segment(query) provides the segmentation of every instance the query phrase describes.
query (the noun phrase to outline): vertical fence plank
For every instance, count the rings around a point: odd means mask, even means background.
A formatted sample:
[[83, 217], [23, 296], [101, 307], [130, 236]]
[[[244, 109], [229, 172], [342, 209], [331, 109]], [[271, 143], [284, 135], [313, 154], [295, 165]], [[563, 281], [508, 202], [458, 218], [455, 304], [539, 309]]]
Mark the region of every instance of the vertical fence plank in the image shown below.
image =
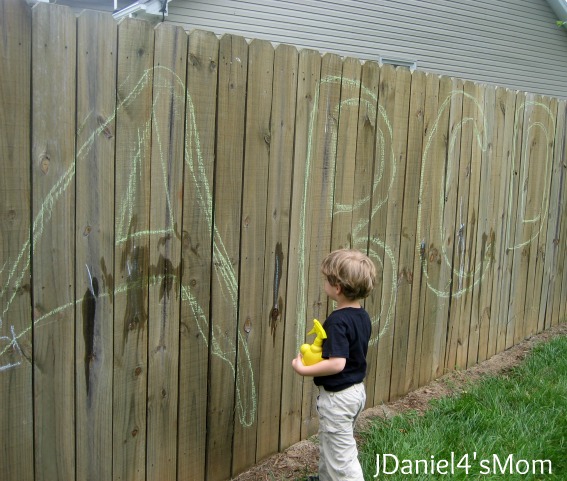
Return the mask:
[[183, 161], [185, 122], [185, 84], [187, 56], [187, 35], [182, 28], [161, 24], [155, 30], [155, 50], [154, 54], [150, 176], [151, 182], [149, 274], [148, 376], [147, 437], [147, 480], [177, 480], [177, 464], [179, 356], [179, 335], [181, 282], [181, 236], [179, 231], [182, 221]]
[[386, 401], [389, 395], [393, 333], [390, 323], [391, 319], [391, 279], [386, 276], [386, 272], [391, 272], [391, 260], [388, 256], [384, 245], [387, 223], [387, 203], [390, 190], [396, 174], [393, 144], [392, 118], [394, 117], [396, 77], [396, 68], [386, 64], [381, 70], [376, 124], [377, 128], [375, 143], [376, 155], [373, 176], [373, 187], [370, 204], [369, 232], [368, 247], [370, 256], [377, 266], [377, 286], [366, 300], [365, 306], [372, 318], [380, 321], [374, 324], [372, 329], [382, 333], [378, 343], [371, 346], [368, 362], [368, 381], [375, 386], [373, 392], [367, 393], [372, 405]]
[[[479, 165], [478, 159], [473, 158], [474, 126], [476, 109], [475, 86], [470, 82], [464, 82], [463, 89], [460, 154], [458, 181], [457, 208], [456, 223], [458, 227], [453, 262], [455, 272], [451, 291], [452, 299], [450, 310], [450, 315], [454, 324], [452, 332], [449, 369], [462, 368], [466, 365], [470, 323], [470, 305], [471, 297], [470, 293], [474, 280], [470, 269], [474, 269], [474, 264], [472, 260], [476, 215], [472, 206], [478, 197], [475, 193], [478, 188], [478, 170], [474, 167]], [[477, 183], [473, 183], [471, 179], [474, 175]]]
[[76, 19], [70, 8], [43, 4], [33, 8], [32, 128], [33, 244], [32, 248], [33, 268], [34, 329], [33, 333], [34, 377], [34, 419], [36, 480], [74, 479], [75, 467], [74, 350], [68, 347], [74, 345], [74, 319], [75, 227], [74, 223], [75, 185], [75, 79], [76, 57]]
[[560, 103], [555, 99], [551, 99], [551, 109], [555, 114], [554, 123], [550, 126], [552, 137], [548, 141], [548, 148], [551, 152], [549, 159], [551, 171], [551, 183], [549, 199], [549, 210], [547, 220], [546, 244], [542, 249], [544, 257], [544, 267], [537, 328], [538, 332], [551, 327], [551, 318], [553, 310], [555, 286], [557, 282], [560, 268], [559, 255], [559, 234], [561, 227], [561, 204], [563, 184], [563, 170], [559, 161], [561, 157], [560, 151], [561, 140], [558, 136], [558, 127], [563, 121], [564, 112], [560, 107]]
[[520, 93], [517, 98], [515, 123], [513, 133], [514, 137], [513, 156], [513, 169], [510, 176], [512, 187], [509, 204], [508, 247], [512, 260], [510, 294], [507, 310], [506, 348], [511, 347], [519, 336], [525, 300], [525, 273], [527, 269], [527, 253], [524, 232], [525, 224], [523, 220], [522, 204], [524, 197], [524, 190], [525, 174], [523, 165], [526, 161], [525, 140], [528, 135], [529, 116], [532, 110], [533, 94]]
[[248, 82], [244, 170], [244, 179], [242, 188], [241, 257], [240, 271], [241, 283], [246, 286], [239, 298], [239, 317], [236, 371], [236, 409], [234, 425], [234, 440], [232, 473], [237, 474], [253, 464], [256, 460], [258, 385], [262, 350], [271, 347], [263, 345], [264, 334], [271, 304], [264, 305], [264, 289], [269, 289], [269, 284], [264, 285], [263, 270], [266, 252], [266, 224], [268, 189], [268, 174], [271, 138], [270, 126], [274, 67], [274, 49], [268, 41], [253, 40], [249, 47]]
[[557, 113], [557, 104], [548, 97], [542, 97], [537, 100], [535, 114], [529, 125], [530, 136], [528, 140], [530, 151], [530, 166], [528, 177], [529, 184], [526, 210], [527, 222], [531, 223], [532, 231], [530, 237], [530, 264], [526, 289], [526, 306], [524, 312], [524, 319], [523, 338], [535, 334], [538, 329], [545, 261], [547, 236], [547, 223], [550, 210], [550, 197], [553, 166], [553, 146], [555, 131], [555, 120]]
[[117, 37], [117, 27], [111, 15], [87, 11], [78, 17], [77, 48], [77, 101], [76, 172], [77, 192], [76, 215], [76, 282], [77, 302], [76, 306], [77, 328], [76, 337], [77, 478], [87, 480], [112, 479], [112, 426], [113, 316], [114, 228], [114, 159], [116, 131], [115, 126]]
[[[352, 231], [351, 247], [358, 249], [369, 255], [376, 264], [377, 259], [369, 249], [369, 232], [372, 194], [373, 190], [373, 174], [376, 156], [376, 148], [378, 99], [380, 84], [380, 66], [375, 62], [365, 62], [362, 67], [359, 111], [356, 144], [356, 152], [354, 172], [355, 180], [355, 185], [353, 194]], [[373, 382], [370, 378], [376, 377], [374, 369], [377, 351], [376, 346], [379, 341], [379, 333], [378, 329], [380, 314], [370, 313], [373, 327], [367, 358], [367, 375], [365, 381], [367, 397], [366, 406], [373, 406]], [[381, 284], [377, 278], [375, 291], [381, 290]], [[369, 301], [365, 299], [365, 307], [369, 307]], [[380, 272], [378, 263], [376, 272]], [[341, 218], [337, 215], [337, 219]]]
[[[387, 289], [387, 295], [383, 296], [383, 302], [382, 311], [385, 316], [384, 328], [392, 331], [392, 367], [389, 390], [390, 399], [397, 398], [405, 393], [398, 382], [405, 372], [408, 342], [406, 330], [404, 324], [400, 323], [401, 331], [397, 330], [395, 309], [398, 290], [399, 260], [405, 186], [405, 178], [407, 158], [407, 145], [411, 90], [411, 72], [406, 68], [398, 68], [396, 76], [394, 108], [390, 121], [392, 132], [392, 160], [395, 173], [391, 179], [391, 184], [388, 190], [388, 200], [383, 209], [387, 212], [387, 222], [386, 231], [382, 248], [384, 252], [383, 260], [385, 277], [387, 281], [383, 283], [383, 288]], [[373, 210], [372, 215], [384, 215]], [[377, 239], [371, 238], [370, 243], [376, 243]]]
[[476, 111], [474, 117], [470, 175], [469, 220], [466, 227], [466, 235], [470, 242], [469, 249], [469, 261], [468, 274], [471, 284], [465, 295], [465, 304], [466, 308], [465, 315], [469, 317], [468, 340], [465, 358], [467, 368], [477, 363], [478, 351], [480, 315], [478, 299], [480, 292], [480, 285], [487, 266], [481, 258], [482, 236], [480, 232], [480, 216], [481, 188], [485, 188], [488, 184], [482, 176], [483, 172], [483, 156], [486, 146], [486, 121], [484, 111], [484, 86], [476, 84], [474, 91], [474, 102]]
[[417, 315], [411, 315], [413, 289], [417, 286], [421, 277], [421, 269], [414, 263], [417, 241], [416, 235], [417, 219], [417, 207], [419, 198], [422, 161], [422, 149], [424, 112], [425, 108], [426, 76], [424, 72], [415, 71], [412, 75], [408, 119], [408, 141], [406, 149], [405, 185], [402, 206], [402, 213], [399, 243], [398, 268], [396, 274], [396, 300], [394, 326], [397, 336], [406, 336], [406, 345], [401, 345], [401, 351], [406, 350], [405, 360], [401, 352], [398, 354], [399, 364], [396, 368], [397, 376], [392, 378], [390, 390], [396, 394], [414, 389], [418, 380], [414, 378], [414, 369], [417, 326]]
[[442, 103], [448, 102], [448, 129], [446, 133], [447, 138], [445, 175], [438, 201], [442, 206], [442, 213], [439, 226], [441, 232], [440, 245], [440, 257], [441, 267], [437, 285], [437, 295], [446, 302], [437, 309], [437, 334], [441, 339], [435, 341], [439, 347], [434, 368], [430, 371], [434, 377], [440, 376], [445, 373], [445, 364], [448, 334], [451, 323], [450, 314], [451, 298], [451, 285], [455, 277], [453, 266], [455, 247], [459, 227], [456, 223], [458, 208], [458, 182], [460, 167], [460, 154], [463, 82], [452, 77], [450, 84], [450, 93]]
[[114, 407], [113, 432], [114, 453], [113, 464], [113, 478], [117, 480], [146, 480], [146, 440], [148, 311], [149, 216], [150, 212], [150, 155], [153, 64], [153, 51], [154, 43], [153, 30], [148, 23], [126, 18], [118, 26], [119, 49], [118, 53], [116, 139], [116, 172], [115, 176], [116, 196], [115, 219], [114, 357], [115, 361], [113, 403]]
[[[325, 54], [322, 59], [321, 68], [321, 79], [316, 97], [315, 108], [319, 109], [318, 119], [309, 126], [313, 133], [307, 175], [309, 186], [307, 201], [308, 207], [311, 211], [311, 223], [306, 225], [306, 235], [310, 238], [308, 242], [310, 246], [307, 281], [307, 321], [310, 331], [314, 317], [321, 320], [327, 316], [327, 300], [323, 287], [323, 279], [320, 273], [320, 265], [323, 258], [330, 250], [331, 236], [333, 193], [335, 179], [336, 147], [338, 128], [338, 107], [340, 100], [340, 87], [342, 68], [341, 58], [333, 54]], [[316, 409], [316, 391], [312, 379], [308, 378], [303, 388], [302, 424], [301, 428], [302, 438], [317, 433], [318, 419]]]
[[263, 276], [268, 287], [264, 289], [262, 343], [258, 392], [258, 429], [256, 451], [256, 459], [259, 460], [279, 450], [280, 412], [283, 371], [292, 375], [291, 360], [283, 356], [285, 320], [287, 313], [284, 308], [287, 291], [290, 211], [293, 162], [293, 147], [298, 67], [298, 51], [292, 46], [280, 45], [275, 50], [270, 139], [269, 170], [266, 221], [266, 245]]
[[32, 364], [27, 361], [31, 358], [32, 344], [32, 331], [30, 256], [30, 169], [29, 165], [30, 143], [31, 25], [32, 16], [28, 6], [19, 0], [5, 0], [0, 2], [0, 81], [0, 161], [2, 174], [0, 178], [0, 404], [0, 436], [3, 446], [0, 450], [0, 470], [4, 478], [25, 481], [34, 480], [33, 447], [33, 425]]
[[[559, 308], [557, 317], [552, 324], [567, 321], [567, 243], [561, 242], [564, 254], [560, 262], [563, 262], [563, 275], [561, 285], [561, 290], [558, 294], [558, 300]], [[563, 111], [562, 117], [563, 123], [558, 125], [556, 138], [563, 147], [562, 154], [560, 154], [560, 161], [563, 167], [563, 178], [565, 178], [567, 171], [567, 150], [565, 147], [567, 144], [567, 120], [564, 119], [567, 115], [567, 101], [562, 101], [559, 108]], [[567, 240], [567, 196], [564, 189], [561, 200], [562, 204], [562, 235], [560, 239]]]
[[353, 201], [354, 197], [354, 192], [357, 187], [355, 174], [356, 164], [356, 156], [358, 119], [360, 100], [360, 88], [361, 66], [357, 59], [346, 58], [343, 62], [340, 103], [337, 107], [339, 111], [339, 121], [337, 139], [337, 153], [335, 181], [332, 212], [333, 220], [332, 229], [331, 250], [342, 248], [350, 248], [352, 244], [352, 219], [355, 209]]
[[[447, 272], [444, 256], [445, 249], [451, 250], [453, 237], [452, 229], [447, 235], [447, 220], [454, 227], [454, 204], [446, 206], [454, 185], [448, 185], [446, 177], [454, 172], [453, 165], [448, 165], [450, 104], [452, 95], [452, 80], [447, 77], [440, 77], [437, 98], [437, 106], [431, 105], [437, 112], [432, 119], [426, 112], [422, 175], [422, 184], [428, 186], [430, 193], [423, 192], [418, 208], [419, 228], [423, 234], [418, 234], [419, 242], [424, 242], [421, 262], [423, 283], [426, 287], [423, 315], [423, 328], [421, 332], [421, 356], [419, 370], [418, 385], [428, 384], [444, 364], [444, 347], [447, 329], [448, 301], [447, 289], [450, 284], [450, 272]], [[429, 214], [429, 218], [422, 216], [421, 213]]]
[[[308, 268], [310, 257], [310, 238], [305, 234], [310, 227], [312, 212], [308, 204], [308, 198], [310, 186], [309, 179], [313, 131], [312, 124], [316, 119], [318, 114], [316, 100], [321, 71], [321, 58], [317, 51], [302, 50], [299, 55], [298, 77], [293, 170], [291, 214], [289, 241], [288, 282], [286, 305], [285, 339], [283, 360], [289, 363], [297, 354], [305, 336], [307, 323], [307, 300], [306, 296]], [[280, 448], [284, 449], [301, 439], [301, 418], [303, 378], [290, 369], [284, 369], [282, 379], [282, 391]]]
[[443, 188], [443, 199], [439, 202], [444, 202], [442, 224], [441, 262], [442, 266], [438, 286], [439, 294], [448, 301], [445, 313], [441, 311], [437, 314], [448, 316], [442, 350], [442, 358], [438, 366], [438, 373], [446, 372], [448, 358], [455, 359], [456, 345], [451, 340], [456, 331], [457, 325], [455, 317], [451, 317], [451, 306], [454, 301], [452, 294], [452, 285], [456, 278], [454, 263], [460, 226], [457, 222], [457, 217], [459, 210], [459, 204], [458, 200], [459, 190], [460, 155], [463, 114], [463, 82], [458, 79], [452, 78], [450, 99], [443, 101], [448, 103], [449, 113], [447, 139], [447, 157], [446, 170]]
[[[565, 305], [562, 301], [561, 293], [565, 274], [567, 270], [565, 263], [567, 248], [567, 243], [563, 242], [567, 235], [567, 195], [565, 195], [567, 178], [567, 150], [566, 146], [567, 136], [566, 118], [567, 114], [567, 101], [560, 101], [558, 105], [558, 113], [556, 122], [554, 164], [560, 171], [553, 173], [554, 185], [558, 185], [556, 191], [558, 195], [551, 195], [551, 202], [557, 203], [557, 224], [553, 233], [552, 242], [555, 256], [552, 256], [551, 265], [555, 267], [554, 278], [552, 284], [553, 289], [550, 288], [550, 298], [552, 305], [547, 305], [545, 328], [549, 327], [565, 319]], [[548, 246], [551, 240], [548, 233]]]
[[213, 33], [196, 30], [190, 33], [187, 69], [187, 86], [182, 246], [183, 269], [182, 276], [182, 307], [180, 331], [179, 408], [178, 479], [205, 480], [206, 436], [208, 359], [213, 216], [213, 176], [215, 157], [216, 102], [217, 93], [219, 40]]
[[221, 38], [219, 54], [219, 76], [217, 134], [217, 159], [215, 179], [214, 206], [213, 270], [211, 314], [211, 354], [209, 368], [210, 385], [208, 411], [207, 470], [207, 479], [218, 480], [229, 478], [231, 471], [235, 394], [236, 357], [238, 313], [239, 259], [242, 176], [243, 164], [244, 130], [248, 52], [248, 46], [243, 37], [225, 35]]
[[[351, 237], [351, 246], [368, 254], [368, 246], [372, 191], [373, 187], [372, 176], [375, 160], [375, 148], [377, 129], [378, 98], [380, 81], [380, 68], [377, 62], [365, 62], [362, 67], [356, 145], [356, 151], [354, 173], [355, 180], [352, 204]], [[373, 337], [371, 341], [377, 342], [378, 338], [377, 332], [373, 332]]]
[[546, 313], [546, 306], [549, 302], [551, 310], [554, 301], [550, 303], [548, 298], [550, 286], [556, 269], [557, 263], [550, 265], [550, 259], [555, 257], [553, 240], [555, 236], [555, 230], [553, 226], [557, 223], [558, 203], [553, 201], [554, 198], [559, 199], [558, 192], [558, 184], [561, 179], [561, 172], [555, 160], [555, 149], [557, 122], [559, 122], [558, 101], [553, 98], [549, 98], [549, 110], [543, 123], [542, 132], [545, 143], [545, 158], [549, 175], [547, 186], [549, 188], [545, 212], [541, 213], [541, 225], [540, 229], [541, 235], [538, 239], [538, 260], [536, 286], [538, 290], [538, 304], [532, 325], [534, 333], [541, 332], [545, 327], [547, 318]]
[[516, 119], [516, 108], [517, 92], [503, 89], [499, 98], [498, 107], [502, 114], [498, 121], [499, 126], [497, 160], [501, 165], [501, 174], [499, 204], [499, 211], [500, 227], [497, 233], [498, 245], [497, 257], [498, 271], [498, 277], [496, 284], [495, 295], [493, 295], [492, 304], [496, 309], [496, 338], [494, 344], [495, 352], [500, 352], [505, 349], [507, 338], [508, 316], [508, 307], [510, 292], [510, 285], [512, 270], [513, 252], [509, 247], [509, 237], [514, 233], [510, 231], [511, 222], [514, 187], [513, 181], [515, 129]]
[[458, 320], [453, 307], [455, 300], [453, 296], [453, 283], [458, 280], [457, 273], [454, 267], [456, 254], [459, 249], [459, 235], [460, 225], [458, 221], [459, 211], [459, 182], [461, 142], [463, 111], [463, 82], [458, 79], [452, 79], [452, 89], [449, 118], [447, 170], [445, 184], [445, 193], [447, 209], [445, 210], [444, 221], [449, 224], [445, 230], [445, 236], [451, 244], [444, 251], [445, 261], [450, 265], [450, 284], [445, 287], [445, 294], [449, 299], [447, 331], [445, 345], [445, 356], [444, 365], [445, 371], [454, 369], [457, 345], [455, 341], [458, 328]]
[[[497, 215], [498, 202], [500, 185], [500, 175], [501, 165], [497, 165], [495, 161], [496, 121], [496, 91], [494, 87], [485, 87], [484, 106], [484, 139], [483, 139], [479, 212], [478, 216], [477, 245], [477, 264], [481, 267], [478, 275], [479, 283], [478, 294], [475, 300], [475, 307], [477, 311], [479, 326], [478, 345], [476, 349], [476, 361], [481, 362], [487, 358], [491, 321], [491, 304], [493, 284], [493, 280], [496, 273], [495, 266], [495, 252], [496, 232], [499, 222]], [[491, 202], [485, 201], [492, 198]]]
[[439, 145], [439, 141], [432, 142], [437, 130], [435, 126], [438, 115], [439, 93], [439, 77], [427, 74], [423, 81], [424, 98], [421, 122], [415, 126], [422, 126], [422, 131], [413, 131], [416, 138], [416, 147], [420, 148], [421, 161], [416, 179], [409, 181], [418, 185], [414, 200], [416, 208], [415, 221], [415, 227], [409, 226], [414, 232], [413, 269], [410, 308], [411, 315], [410, 328], [409, 348], [413, 351], [406, 365], [406, 370], [412, 370], [410, 377], [406, 376], [416, 387], [420, 385], [420, 375], [423, 356], [422, 350], [424, 346], [423, 340], [426, 318], [425, 312], [428, 289], [426, 254], [431, 227], [430, 222], [434, 189], [432, 183], [436, 178], [433, 173], [438, 168], [439, 159], [430, 153], [431, 145]]
[[464, 184], [466, 193], [468, 198], [462, 204], [467, 207], [463, 212], [463, 219], [466, 219], [462, 235], [464, 249], [460, 254], [460, 274], [462, 278], [462, 284], [464, 288], [460, 307], [460, 327], [457, 351], [457, 367], [464, 369], [470, 366], [478, 348], [478, 314], [473, 303], [478, 293], [478, 277], [480, 270], [477, 264], [476, 249], [478, 226], [478, 216], [479, 194], [481, 182], [482, 147], [484, 132], [484, 116], [483, 112], [484, 100], [484, 91], [481, 85], [465, 83], [464, 91], [467, 96], [463, 102], [463, 112], [467, 117], [472, 119], [466, 131], [465, 145], [467, 149], [465, 160], [466, 164], [461, 163], [463, 177], [459, 180], [459, 187]]

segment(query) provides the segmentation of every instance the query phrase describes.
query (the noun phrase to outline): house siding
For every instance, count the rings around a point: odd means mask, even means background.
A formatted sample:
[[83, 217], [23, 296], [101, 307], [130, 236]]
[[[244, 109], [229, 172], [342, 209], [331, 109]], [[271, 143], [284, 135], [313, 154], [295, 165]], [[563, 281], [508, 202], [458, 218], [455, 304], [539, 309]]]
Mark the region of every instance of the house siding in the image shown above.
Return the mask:
[[306, 48], [369, 60], [388, 58], [417, 62], [418, 69], [521, 90], [565, 98], [567, 94], [567, 30], [556, 26], [556, 17], [546, 0], [451, 0], [201, 0], [173, 0], [169, 5], [169, 15], [165, 21], [183, 26], [186, 30], [197, 29], [209, 30], [219, 35], [229, 33], [243, 36], [249, 40], [255, 38], [293, 45], [299, 49]]

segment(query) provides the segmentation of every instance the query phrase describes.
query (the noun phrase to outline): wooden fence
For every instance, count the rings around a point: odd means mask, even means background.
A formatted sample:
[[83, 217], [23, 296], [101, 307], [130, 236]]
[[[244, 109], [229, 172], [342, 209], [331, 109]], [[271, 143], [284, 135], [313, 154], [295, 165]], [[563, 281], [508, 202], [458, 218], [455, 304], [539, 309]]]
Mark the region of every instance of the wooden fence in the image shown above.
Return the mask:
[[0, 0], [0, 478], [6, 481], [131, 480], [224, 480], [263, 458], [317, 432], [313, 382], [295, 375], [290, 364], [314, 318], [324, 319], [330, 307], [323, 293], [319, 264], [329, 250], [348, 245], [368, 252], [378, 267], [380, 283], [366, 304], [374, 323], [366, 382], [369, 407], [396, 398], [451, 370], [471, 366], [566, 318], [567, 301], [565, 173], [566, 101], [347, 58], [258, 41], [197, 31], [190, 34], [165, 23], [156, 28], [131, 18], [116, 24], [110, 15], [86, 12], [76, 18], [69, 8], [41, 3], [30, 10], [23, 0]]

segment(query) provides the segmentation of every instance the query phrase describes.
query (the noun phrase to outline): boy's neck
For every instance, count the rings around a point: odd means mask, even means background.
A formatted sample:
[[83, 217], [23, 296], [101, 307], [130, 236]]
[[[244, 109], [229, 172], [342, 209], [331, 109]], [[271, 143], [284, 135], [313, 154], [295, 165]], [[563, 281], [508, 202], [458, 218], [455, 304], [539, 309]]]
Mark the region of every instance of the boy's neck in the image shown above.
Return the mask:
[[336, 309], [351, 308], [361, 308], [361, 304], [360, 304], [359, 300], [352, 300], [347, 298], [342, 295], [338, 296], [337, 295], [336, 304]]

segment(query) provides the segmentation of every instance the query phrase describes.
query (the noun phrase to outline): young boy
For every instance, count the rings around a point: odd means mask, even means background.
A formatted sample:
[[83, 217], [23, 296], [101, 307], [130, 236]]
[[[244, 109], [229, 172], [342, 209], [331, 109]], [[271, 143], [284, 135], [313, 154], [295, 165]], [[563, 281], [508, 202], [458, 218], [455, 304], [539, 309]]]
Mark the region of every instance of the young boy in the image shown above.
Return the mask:
[[365, 404], [366, 398], [365, 389], [362, 382], [366, 373], [366, 357], [371, 331], [371, 322], [368, 314], [362, 307], [359, 301], [369, 295], [375, 285], [376, 271], [374, 264], [367, 256], [356, 250], [341, 249], [332, 252], [323, 260], [321, 270], [325, 278], [324, 290], [328, 297], [336, 302], [336, 309], [329, 315], [324, 324], [327, 337], [323, 344], [322, 361], [310, 366], [303, 365], [300, 353], [293, 361], [292, 365], [295, 371], [302, 376], [313, 376], [315, 385], [319, 386], [319, 395], [317, 399], [317, 408], [319, 416], [319, 440], [320, 444], [319, 477], [311, 477], [323, 481], [364, 481], [353, 432], [354, 424]]

